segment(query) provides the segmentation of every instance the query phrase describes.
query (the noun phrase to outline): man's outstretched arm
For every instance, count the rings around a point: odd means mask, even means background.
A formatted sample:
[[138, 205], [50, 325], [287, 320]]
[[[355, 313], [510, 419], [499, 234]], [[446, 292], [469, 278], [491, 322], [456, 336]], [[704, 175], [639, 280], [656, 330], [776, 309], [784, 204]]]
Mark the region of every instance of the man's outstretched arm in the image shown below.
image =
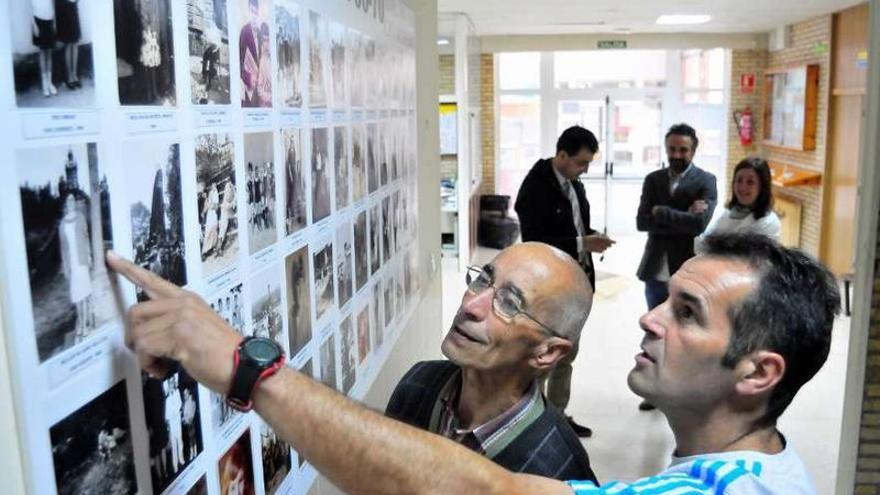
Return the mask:
[[[347, 493], [420, 494], [514, 494], [569, 495], [573, 492], [567, 485], [555, 480], [513, 473], [445, 438], [414, 428], [371, 411], [288, 367], [260, 384], [254, 397], [256, 410], [277, 433], [332, 482]], [[144, 289], [152, 300], [133, 306], [127, 314], [126, 344], [135, 351], [142, 367], [151, 374], [161, 375], [167, 372], [167, 359], [178, 361], [192, 377], [216, 392], [224, 394], [228, 391], [233, 372], [233, 354], [241, 337], [197, 296], [176, 286], [110, 252], [107, 257], [110, 267]]]

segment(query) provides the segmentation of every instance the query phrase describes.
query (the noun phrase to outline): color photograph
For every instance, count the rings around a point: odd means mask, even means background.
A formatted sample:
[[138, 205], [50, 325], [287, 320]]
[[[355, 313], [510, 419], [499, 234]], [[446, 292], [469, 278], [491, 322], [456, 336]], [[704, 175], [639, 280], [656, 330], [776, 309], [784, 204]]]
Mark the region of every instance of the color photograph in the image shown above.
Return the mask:
[[250, 435], [250, 430], [246, 430], [239, 438], [223, 455], [219, 460], [218, 467], [221, 493], [225, 495], [254, 495], [255, 488], [253, 462]]
[[69, 145], [19, 150], [16, 154], [17, 168], [34, 324], [34, 337], [41, 362], [82, 342], [99, 329], [107, 325], [120, 322], [121, 318], [103, 259], [104, 252], [114, 246], [110, 211], [110, 192], [95, 142]]
[[238, 0], [239, 6], [239, 19], [241, 24], [239, 28], [239, 56], [241, 84], [241, 106], [253, 108], [268, 108], [272, 106], [272, 76], [271, 49], [269, 23], [270, 15], [270, 0]]
[[174, 106], [176, 102], [176, 87], [174, 65], [175, 58], [173, 42], [171, 4], [171, 0], [114, 0], [114, 13], [117, 77], [120, 105], [147, 105]]

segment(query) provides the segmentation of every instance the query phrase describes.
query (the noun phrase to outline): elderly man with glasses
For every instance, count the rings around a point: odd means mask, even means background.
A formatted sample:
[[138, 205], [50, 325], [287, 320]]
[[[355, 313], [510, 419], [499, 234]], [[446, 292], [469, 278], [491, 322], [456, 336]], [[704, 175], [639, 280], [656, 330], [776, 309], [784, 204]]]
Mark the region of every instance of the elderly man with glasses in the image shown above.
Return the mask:
[[452, 325], [442, 344], [442, 352], [450, 361], [418, 362], [403, 378], [394, 391], [386, 410], [388, 416], [448, 438], [492, 460], [509, 470], [559, 479], [595, 479], [586, 452], [563, 414], [544, 397], [538, 380], [571, 351], [580, 334], [591, 307], [592, 290], [585, 273], [570, 256], [555, 248], [539, 243], [524, 243], [505, 249], [488, 265], [468, 268], [467, 280], [468, 286]]

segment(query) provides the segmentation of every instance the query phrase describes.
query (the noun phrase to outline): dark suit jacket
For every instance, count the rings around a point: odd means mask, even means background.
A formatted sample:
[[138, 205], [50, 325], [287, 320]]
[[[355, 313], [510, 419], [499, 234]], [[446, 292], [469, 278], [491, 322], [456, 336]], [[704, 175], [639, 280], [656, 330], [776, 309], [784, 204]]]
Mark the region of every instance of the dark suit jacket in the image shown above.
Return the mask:
[[[569, 198], [560, 185], [552, 167], [552, 159], [541, 159], [536, 162], [521, 184], [515, 203], [515, 210], [519, 218], [523, 242], [536, 241], [552, 245], [567, 253], [577, 260], [577, 233]], [[590, 226], [590, 206], [585, 195], [583, 184], [578, 180], [571, 180], [579, 203], [581, 217], [588, 236], [596, 232]], [[595, 290], [595, 272], [593, 266], [591, 253], [587, 252], [591, 268], [585, 268], [591, 284]]]
[[[658, 271], [665, 252], [667, 257], [669, 275], [674, 274], [686, 260], [694, 256], [694, 238], [702, 234], [711, 219], [717, 203], [716, 179], [714, 175], [692, 165], [692, 169], [682, 178], [673, 195], [669, 193], [670, 178], [668, 169], [656, 170], [645, 177], [637, 217], [637, 230], [648, 232], [648, 237], [644, 252], [637, 274], [641, 280], [650, 280]], [[702, 214], [688, 213], [688, 209], [698, 198], [708, 202], [708, 209]], [[661, 206], [656, 216], [651, 214], [654, 206]]]

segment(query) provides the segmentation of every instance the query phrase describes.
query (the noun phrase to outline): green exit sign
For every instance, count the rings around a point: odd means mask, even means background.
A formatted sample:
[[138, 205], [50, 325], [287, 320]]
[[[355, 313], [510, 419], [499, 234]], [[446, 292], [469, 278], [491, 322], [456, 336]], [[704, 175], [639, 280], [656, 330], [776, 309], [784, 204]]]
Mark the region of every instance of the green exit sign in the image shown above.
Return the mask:
[[627, 40], [599, 40], [597, 43], [597, 49], [627, 49]]

